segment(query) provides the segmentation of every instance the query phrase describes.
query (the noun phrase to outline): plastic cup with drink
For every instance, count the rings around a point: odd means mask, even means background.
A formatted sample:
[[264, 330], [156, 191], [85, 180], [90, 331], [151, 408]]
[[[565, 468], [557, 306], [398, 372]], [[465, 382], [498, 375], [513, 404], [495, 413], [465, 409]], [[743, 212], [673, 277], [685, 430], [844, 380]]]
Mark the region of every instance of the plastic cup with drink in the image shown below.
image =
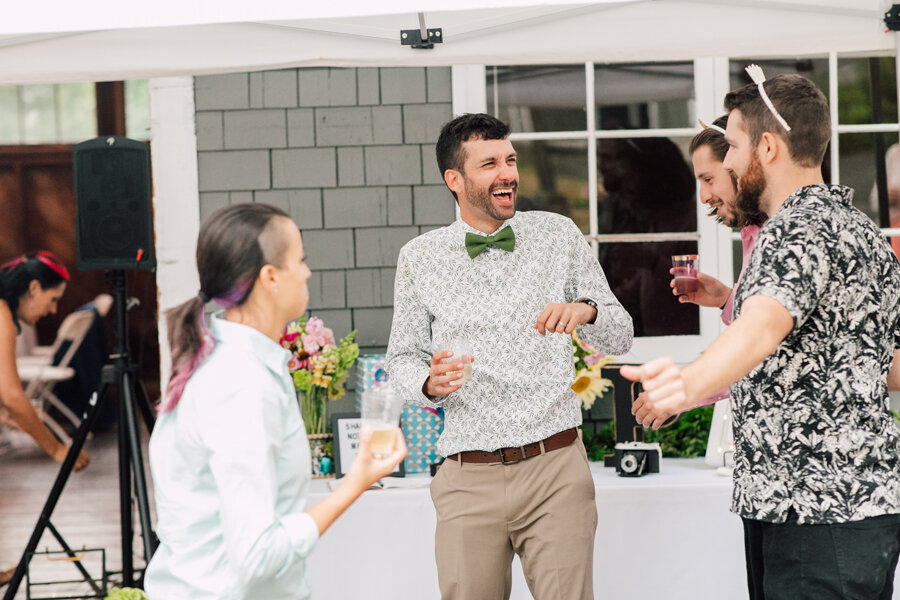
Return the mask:
[[697, 292], [699, 288], [698, 271], [699, 273], [699, 257], [695, 254], [690, 254], [686, 255], [672, 255], [673, 274], [675, 283], [675, 290], [678, 295], [683, 295]]
[[452, 352], [452, 356], [443, 359], [443, 363], [454, 363], [463, 362], [462, 373], [462, 377], [449, 383], [456, 385], [462, 385], [472, 380], [472, 369], [473, 355], [471, 346], [466, 339], [457, 337], [452, 339], [445, 349]]
[[389, 382], [381, 382], [362, 393], [360, 403], [362, 426], [371, 428], [373, 433], [370, 444], [370, 450], [372, 455], [380, 458], [389, 455], [393, 449], [395, 430], [398, 426], [403, 405], [403, 400], [392, 388]]

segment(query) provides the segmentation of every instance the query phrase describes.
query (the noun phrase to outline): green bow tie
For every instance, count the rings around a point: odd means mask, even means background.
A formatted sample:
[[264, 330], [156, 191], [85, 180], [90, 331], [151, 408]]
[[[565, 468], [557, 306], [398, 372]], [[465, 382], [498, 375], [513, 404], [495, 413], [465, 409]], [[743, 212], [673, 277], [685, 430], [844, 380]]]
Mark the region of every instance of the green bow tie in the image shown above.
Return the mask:
[[508, 252], [513, 252], [515, 244], [515, 235], [511, 227], [507, 226], [494, 235], [488, 236], [484, 236], [472, 233], [466, 233], [465, 240], [466, 249], [471, 259], [473, 259], [483, 252], [486, 247], [492, 245]]

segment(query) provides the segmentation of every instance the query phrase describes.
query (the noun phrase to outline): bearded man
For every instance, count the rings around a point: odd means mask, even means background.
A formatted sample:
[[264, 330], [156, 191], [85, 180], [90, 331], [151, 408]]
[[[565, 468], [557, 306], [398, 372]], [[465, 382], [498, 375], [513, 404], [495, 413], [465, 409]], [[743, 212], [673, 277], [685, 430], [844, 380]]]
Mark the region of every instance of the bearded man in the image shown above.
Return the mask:
[[[408, 403], [444, 407], [445, 427], [436, 447], [446, 458], [430, 487], [437, 516], [435, 551], [442, 600], [505, 600], [510, 596], [512, 557], [519, 555], [531, 593], [539, 600], [588, 600], [593, 598], [592, 553], [597, 520], [594, 484], [583, 445], [575, 430], [581, 422], [581, 406], [570, 386], [574, 378], [571, 332], [604, 353], [617, 354], [629, 351], [633, 338], [632, 320], [610, 290], [598, 260], [576, 225], [565, 216], [542, 212], [515, 212], [519, 179], [517, 159], [506, 124], [487, 114], [466, 114], [444, 125], [436, 145], [437, 162], [445, 182], [458, 203], [460, 218], [448, 226], [425, 233], [406, 244], [400, 252], [395, 283], [394, 314], [386, 365], [392, 383]], [[473, 349], [473, 359], [447, 351], [455, 337], [463, 337]], [[471, 380], [462, 385], [463, 362], [471, 363]]]
[[[742, 253], [742, 268], [738, 278], [739, 283], [748, 263], [761, 226], [768, 217], [762, 212], [744, 213], [737, 209], [737, 185], [732, 173], [722, 165], [729, 148], [724, 136], [728, 116], [721, 116], [692, 139], [689, 148], [694, 174], [699, 183], [699, 201], [709, 207], [708, 215], [729, 228], [741, 227]], [[675, 289], [674, 279], [669, 283], [673, 293], [681, 303], [693, 303], [700, 306], [720, 308], [722, 321], [727, 325], [732, 322], [734, 294], [738, 284], [730, 287], [713, 277], [702, 272], [698, 274], [699, 287], [696, 291], [679, 295]]]
[[748, 213], [760, 210], [768, 215], [737, 291], [733, 323], [697, 360], [681, 369], [668, 357], [636, 367], [622, 367], [622, 375], [643, 382], [647, 397], [635, 414], [640, 423], [657, 428], [664, 420], [726, 385], [732, 384], [735, 442], [732, 510], [743, 519], [750, 600], [875, 598], [890, 599], [900, 546], [900, 434], [889, 411], [888, 388], [895, 389], [900, 378], [900, 267], [882, 233], [868, 217], [852, 206], [852, 189], [823, 183], [821, 165], [831, 134], [827, 99], [809, 80], [798, 75], [781, 75], [768, 81], [751, 67], [748, 71], [756, 82], [726, 95], [728, 151], [723, 164], [738, 180], [737, 210]]

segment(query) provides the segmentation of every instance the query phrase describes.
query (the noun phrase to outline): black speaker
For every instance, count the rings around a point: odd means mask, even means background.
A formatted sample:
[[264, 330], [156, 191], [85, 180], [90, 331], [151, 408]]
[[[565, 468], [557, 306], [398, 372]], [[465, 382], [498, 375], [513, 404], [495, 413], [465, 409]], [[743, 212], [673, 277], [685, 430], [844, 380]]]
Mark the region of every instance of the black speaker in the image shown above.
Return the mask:
[[152, 270], [156, 266], [152, 225], [150, 161], [148, 144], [118, 136], [103, 136], [74, 145], [73, 151], [74, 188], [77, 208], [76, 229], [77, 263], [79, 270], [128, 269]]

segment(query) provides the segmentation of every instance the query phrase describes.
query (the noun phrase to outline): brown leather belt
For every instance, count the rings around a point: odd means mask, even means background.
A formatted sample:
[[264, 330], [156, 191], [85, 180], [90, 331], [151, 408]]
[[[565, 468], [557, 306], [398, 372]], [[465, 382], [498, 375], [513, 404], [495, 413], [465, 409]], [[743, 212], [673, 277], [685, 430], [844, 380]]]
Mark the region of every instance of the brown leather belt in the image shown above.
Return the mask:
[[566, 447], [573, 443], [577, 436], [577, 428], [572, 428], [550, 436], [546, 439], [519, 447], [506, 447], [492, 452], [482, 451], [465, 451], [446, 457], [453, 460], [459, 460], [464, 463], [496, 463], [511, 464], [548, 452]]

